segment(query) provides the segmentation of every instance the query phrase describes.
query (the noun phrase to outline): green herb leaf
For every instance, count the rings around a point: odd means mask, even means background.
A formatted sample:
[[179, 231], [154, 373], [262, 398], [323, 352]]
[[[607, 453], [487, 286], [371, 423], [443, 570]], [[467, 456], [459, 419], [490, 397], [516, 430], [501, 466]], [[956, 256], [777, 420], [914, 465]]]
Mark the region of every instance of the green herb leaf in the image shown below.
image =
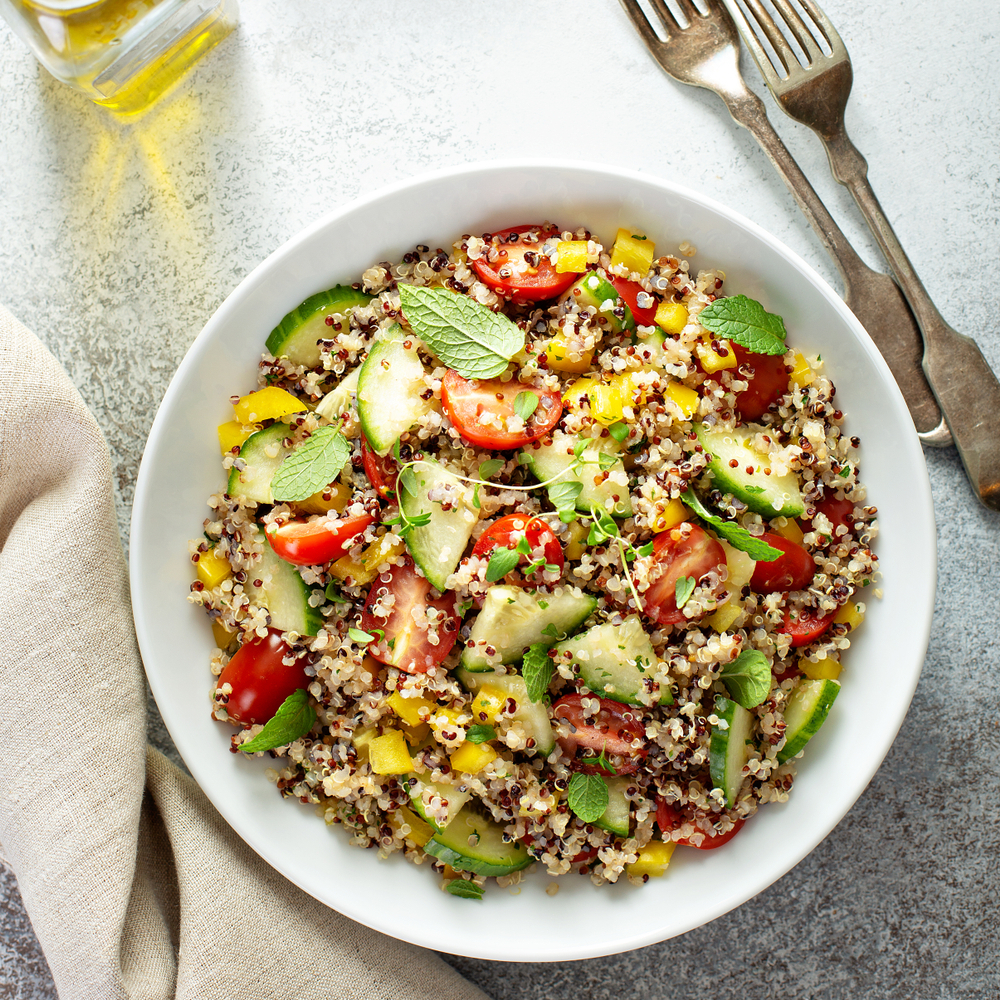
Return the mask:
[[678, 610], [682, 609], [693, 593], [696, 585], [696, 579], [693, 577], [686, 576], [678, 578], [675, 582], [675, 590], [676, 606]]
[[351, 603], [350, 599], [345, 596], [341, 591], [336, 581], [332, 580], [327, 584], [325, 590], [325, 596], [327, 600], [337, 603]]
[[604, 452], [599, 452], [597, 460], [600, 471], [606, 471], [614, 466], [618, 461], [617, 456]]
[[471, 502], [473, 507], [476, 509], [481, 509], [481, 504], [479, 496], [481, 485], [477, 483], [474, 488]]
[[350, 457], [351, 446], [340, 431], [332, 427], [320, 427], [306, 440], [289, 454], [280, 465], [272, 477], [271, 486], [272, 496], [276, 502], [295, 502], [304, 500], [332, 482], [339, 474]]
[[780, 316], [766, 312], [759, 302], [741, 294], [732, 297], [716, 299], [698, 314], [698, 322], [706, 329], [720, 337], [733, 341], [754, 353], [773, 355], [784, 354], [787, 349], [785, 342], [786, 333], [783, 321]]
[[740, 653], [737, 658], [724, 666], [720, 676], [733, 700], [746, 709], [754, 708], [766, 699], [771, 687], [772, 675], [769, 661], [758, 649], [747, 649]]
[[517, 394], [514, 403], [514, 410], [517, 415], [527, 422], [539, 405], [539, 398], [536, 392], [530, 391], [522, 391]]
[[565, 523], [571, 522], [577, 518], [575, 506], [577, 501], [583, 490], [583, 482], [575, 481], [558, 481], [548, 485], [548, 495], [551, 502], [556, 508], [560, 518]]
[[[579, 759], [585, 762], [590, 766], [595, 767], [611, 775], [617, 775], [617, 771], [606, 756], [606, 743], [598, 756], [584, 756]], [[609, 678], [612, 676], [609, 672], [601, 670], [602, 675]]]
[[531, 545], [526, 535], [522, 535], [515, 547], [515, 550], [519, 553], [528, 556], [531, 554]]
[[850, 475], [851, 471], [851, 467], [849, 464], [845, 464], [843, 468], [836, 474], [842, 478], [846, 478]]
[[608, 429], [610, 434], [618, 443], [622, 443], [628, 437], [629, 429], [626, 423], [620, 421], [611, 425]]
[[496, 739], [497, 735], [495, 730], [492, 726], [479, 724], [471, 726], [468, 730], [466, 737], [468, 741], [474, 744], [481, 744]]
[[286, 698], [275, 714], [265, 725], [261, 732], [249, 741], [240, 745], [239, 750], [248, 753], [261, 752], [291, 743], [308, 733], [316, 721], [316, 711], [310, 703], [305, 689], [298, 689]]
[[462, 879], [452, 879], [447, 886], [447, 891], [451, 894], [463, 898], [478, 899], [482, 899], [484, 894], [484, 889], [473, 881]]
[[362, 629], [351, 626], [348, 630], [348, 638], [354, 642], [365, 643], [376, 642], [376, 636], [370, 634]]
[[502, 313], [496, 313], [469, 297], [438, 288], [418, 287], [400, 283], [399, 290], [403, 313], [414, 333], [425, 343], [441, 362], [467, 378], [494, 378], [506, 369], [510, 359], [524, 347], [525, 333]]
[[636, 549], [637, 556], [648, 557], [654, 552], [654, 542], [651, 541]]
[[555, 674], [555, 663], [548, 654], [548, 645], [544, 643], [531, 644], [523, 659], [521, 672], [525, 682], [529, 699], [533, 702], [538, 702], [545, 694]]
[[521, 554], [509, 548], [495, 548], [491, 554], [487, 567], [485, 578], [487, 582], [495, 582], [501, 579], [513, 570], [519, 564]]
[[398, 477], [399, 487], [414, 497], [418, 497], [419, 486], [416, 473], [412, 465], [407, 465], [400, 473]]
[[487, 480], [491, 479], [504, 468], [505, 462], [501, 459], [495, 458], [484, 461], [480, 466], [478, 472], [479, 479]]
[[559, 641], [567, 638], [567, 634], [559, 629], [554, 623], [550, 622], [542, 629], [542, 634], [549, 636]]
[[682, 500], [702, 519], [712, 525], [713, 529], [730, 543], [733, 547], [745, 552], [756, 561], [772, 562], [781, 557], [782, 551], [754, 536], [737, 524], [710, 513], [690, 487], [682, 496]]
[[608, 806], [609, 796], [607, 782], [599, 775], [590, 775], [575, 772], [570, 780], [567, 793], [567, 801], [570, 808], [584, 823], [592, 823], [601, 818]]

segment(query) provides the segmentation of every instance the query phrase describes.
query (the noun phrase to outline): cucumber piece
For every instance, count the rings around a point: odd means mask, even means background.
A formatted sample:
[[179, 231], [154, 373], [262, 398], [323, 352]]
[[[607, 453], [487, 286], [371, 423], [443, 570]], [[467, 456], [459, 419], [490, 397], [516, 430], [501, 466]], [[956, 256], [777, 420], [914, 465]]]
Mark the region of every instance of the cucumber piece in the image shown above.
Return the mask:
[[277, 469], [290, 451], [281, 444], [283, 440], [289, 433], [289, 425], [278, 421], [268, 427], [254, 433], [240, 447], [239, 458], [247, 465], [242, 472], [235, 466], [231, 469], [227, 486], [227, 493], [231, 497], [263, 504], [272, 504], [271, 481]]
[[274, 357], [285, 357], [295, 364], [311, 368], [318, 366], [320, 361], [320, 352], [318, 341], [331, 338], [335, 332], [326, 323], [326, 317], [338, 312], [346, 317], [353, 308], [367, 305], [372, 297], [348, 286], [338, 286], [312, 295], [284, 317], [267, 338], [265, 346]]
[[[580, 635], [555, 645], [559, 662], [570, 660], [578, 669], [580, 678], [590, 690], [604, 697], [629, 704], [642, 704], [638, 696], [657, 658], [651, 641], [638, 616], [632, 614], [620, 625], [606, 623], [595, 626]], [[673, 697], [669, 688], [664, 687], [660, 691], [658, 704], [663, 705], [673, 704]]]
[[338, 385], [324, 395], [316, 407], [315, 413], [335, 423], [345, 413], [353, 409], [359, 378], [360, 366], [346, 375]]
[[609, 798], [607, 807], [602, 815], [593, 824], [621, 837], [628, 837], [630, 830], [630, 803], [625, 792], [631, 782], [628, 777], [607, 777], [605, 780], [608, 788]]
[[632, 513], [632, 505], [628, 486], [621, 483], [621, 478], [628, 484], [623, 462], [618, 458], [606, 470], [611, 477], [598, 484], [593, 481], [601, 472], [600, 455], [614, 454], [620, 445], [612, 438], [589, 439], [578, 460], [574, 450], [581, 438], [556, 430], [549, 443], [531, 446], [520, 453], [519, 461], [529, 467], [539, 482], [580, 482], [583, 488], [576, 501], [576, 509], [586, 514], [595, 508], [601, 508], [618, 518], [630, 517]]
[[718, 695], [715, 705], [715, 715], [729, 727], [713, 726], [709, 750], [710, 775], [714, 786], [724, 791], [726, 805], [732, 808], [743, 782], [742, 770], [749, 758], [749, 744], [754, 718], [753, 713], [729, 699]]
[[[598, 599], [574, 587], [560, 586], [552, 593], [541, 593], [519, 587], [500, 584], [492, 587], [487, 591], [482, 609], [476, 618], [461, 658], [461, 665], [471, 671], [490, 671], [496, 666], [520, 661], [528, 647], [536, 643], [543, 643], [548, 647], [575, 631], [593, 611]], [[488, 648], [495, 650], [492, 654], [487, 653]]]
[[763, 470], [769, 467], [770, 461], [767, 456], [751, 446], [750, 440], [755, 433], [749, 427], [723, 431], [711, 430], [699, 423], [692, 425], [704, 449], [711, 457], [708, 467], [716, 488], [732, 494], [754, 511], [769, 519], [777, 516], [798, 517], [806, 511], [797, 476], [792, 471], [782, 476], [765, 475]]
[[[293, 631], [304, 636], [315, 636], [323, 623], [323, 617], [318, 607], [312, 607], [309, 602], [312, 590], [304, 581], [295, 566], [279, 558], [272, 550], [263, 531], [258, 530], [257, 537], [264, 545], [262, 560], [250, 573], [245, 589], [252, 602], [267, 609], [271, 617], [271, 627], [283, 631]], [[256, 579], [262, 580], [260, 588], [252, 583]]]
[[[401, 511], [410, 520], [429, 514], [428, 522], [411, 530], [406, 534], [405, 542], [414, 560], [434, 587], [441, 591], [446, 590], [447, 579], [456, 569], [478, 520], [479, 511], [471, 505], [468, 495], [470, 491], [462, 481], [436, 461], [425, 460], [411, 467], [413, 479], [406, 474], [400, 476], [399, 499]], [[446, 511], [440, 500], [429, 499], [429, 492], [447, 490], [445, 495], [452, 506]], [[416, 495], [406, 486], [407, 480], [416, 482], [417, 491]]]
[[840, 690], [840, 682], [832, 679], [809, 680], [804, 678], [799, 683], [787, 702], [784, 714], [786, 725], [785, 735], [786, 743], [777, 756], [778, 762], [783, 763], [797, 755], [820, 728]]
[[506, 697], [514, 699], [518, 706], [512, 718], [521, 723], [527, 735], [535, 740], [534, 751], [544, 757], [548, 757], [554, 749], [556, 740], [547, 708], [544, 702], [532, 702], [528, 696], [526, 683], [521, 675], [517, 674], [474, 673], [460, 667], [457, 673], [457, 678], [464, 688], [474, 694], [487, 685], [498, 689], [504, 693]]
[[[635, 329], [636, 324], [630, 308], [620, 297], [618, 292], [610, 282], [603, 276], [603, 272], [591, 271], [581, 276], [562, 296], [561, 302], [575, 301], [581, 308], [592, 307], [598, 316], [603, 316], [607, 321], [608, 329], [617, 333]], [[613, 313], [614, 308], [623, 308], [624, 314], [621, 318]]]
[[[413, 810], [436, 831], [441, 831], [451, 823], [471, 797], [471, 791], [461, 791], [455, 786], [425, 780], [412, 774], [408, 777], [409, 785], [409, 793]], [[430, 803], [435, 797], [442, 801], [435, 809]]]
[[[415, 337], [406, 338], [399, 324], [394, 324], [384, 337], [374, 344], [359, 371], [357, 390], [357, 408], [362, 429], [373, 450], [382, 457], [388, 454], [399, 437], [414, 426], [433, 406], [433, 399], [425, 400], [419, 395], [427, 388], [424, 381], [425, 370], [417, 352], [417, 341]], [[405, 341], [412, 343], [410, 349], [404, 346]]]
[[504, 876], [527, 867], [533, 860], [523, 845], [517, 842], [505, 843], [503, 839], [503, 829], [497, 824], [466, 807], [444, 830], [435, 834], [425, 846], [424, 850], [457, 870], [468, 871], [485, 876]]

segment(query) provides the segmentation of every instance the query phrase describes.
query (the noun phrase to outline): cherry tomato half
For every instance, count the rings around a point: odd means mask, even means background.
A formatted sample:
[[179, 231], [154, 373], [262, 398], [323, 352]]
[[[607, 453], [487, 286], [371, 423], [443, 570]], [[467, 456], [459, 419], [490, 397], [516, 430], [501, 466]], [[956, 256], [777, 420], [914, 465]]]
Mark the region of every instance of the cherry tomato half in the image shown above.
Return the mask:
[[269, 629], [266, 638], [255, 637], [245, 641], [223, 670], [217, 685], [229, 684], [233, 689], [225, 708], [231, 721], [247, 726], [256, 723], [265, 723], [273, 717], [283, 702], [298, 689], [307, 687], [310, 681], [305, 673], [301, 659], [295, 659], [290, 665], [282, 662], [292, 655], [292, 650], [282, 639], [279, 630]]
[[736, 394], [736, 410], [743, 421], [756, 421], [768, 411], [769, 407], [788, 391], [789, 378], [783, 355], [767, 355], [752, 353], [740, 345], [730, 342], [738, 363], [736, 369], [730, 370], [739, 373], [739, 377], [748, 381], [748, 388]]
[[[375, 659], [410, 673], [422, 673], [441, 663], [454, 646], [459, 634], [460, 623], [456, 594], [449, 592], [436, 599], [427, 599], [432, 585], [415, 571], [411, 560], [402, 565], [395, 565], [378, 577], [372, 584], [360, 622], [361, 629], [372, 634], [375, 629], [383, 630], [384, 635], [369, 645], [368, 651]], [[429, 615], [436, 619], [437, 624], [433, 629], [428, 622]]]
[[[728, 832], [720, 834], [714, 833], [705, 835], [701, 843], [695, 844], [685, 837], [674, 842], [680, 845], [691, 846], [703, 850], [715, 849], [722, 846], [729, 841], [738, 833], [745, 823], [745, 819], [739, 819]], [[661, 799], [658, 803], [656, 815], [656, 821], [663, 833], [667, 834], [680, 827], [684, 821], [682, 813], [673, 806]]]
[[376, 519], [371, 515], [363, 514], [345, 518], [332, 520], [325, 516], [307, 520], [297, 519], [280, 524], [273, 523], [268, 525], [265, 532], [273, 550], [282, 559], [296, 565], [313, 565], [324, 564], [340, 558], [351, 546], [355, 537]]
[[[503, 230], [492, 235], [487, 244], [502, 256], [492, 264], [484, 257], [469, 262], [483, 282], [514, 301], [540, 301], [561, 295], [576, 279], [579, 274], [571, 272], [559, 273], [548, 259], [540, 255], [541, 248], [548, 238], [559, 238], [559, 228], [550, 224], [546, 226], [522, 225]], [[524, 238], [524, 234], [534, 234], [535, 239], [529, 241]]]
[[[441, 398], [448, 416], [464, 439], [483, 448], [504, 450], [517, 448], [544, 437], [558, 424], [563, 408], [562, 399], [558, 391], [537, 389], [514, 380], [505, 383], [498, 379], [484, 380], [469, 380], [449, 369], [442, 382]], [[515, 401], [521, 393], [533, 393], [537, 400], [537, 404], [526, 424], [516, 417]], [[517, 429], [509, 429], [510, 418], [516, 418]]]
[[[558, 738], [561, 749], [571, 760], [572, 769], [586, 773], [609, 773], [601, 767], [586, 762], [588, 758], [604, 754], [614, 768], [614, 773], [621, 775], [635, 773], [639, 760], [647, 755], [645, 731], [638, 709], [609, 699], [599, 698], [600, 706], [596, 715], [585, 716], [582, 702], [585, 697], [589, 700], [598, 696], [575, 693], [563, 696], [552, 706], [554, 721], [568, 723], [571, 732]], [[584, 757], [576, 757], [580, 747], [592, 752]], [[642, 746], [634, 747], [635, 741], [641, 741]]]
[[629, 307], [637, 325], [649, 326], [654, 324], [657, 305], [654, 299], [653, 305], [643, 308], [637, 304], [638, 293], [644, 290], [640, 284], [618, 276], [609, 276], [610, 282], [623, 300]]
[[394, 500], [396, 496], [396, 480], [398, 476], [398, 467], [391, 453], [383, 457], [378, 455], [371, 447], [366, 437], [361, 435], [361, 452], [364, 471], [371, 485], [382, 499]]
[[[833, 526], [835, 539], [842, 539], [853, 532], [855, 523], [854, 510], [854, 503], [846, 499], [839, 499], [834, 495], [826, 494], [816, 505], [816, 510], [826, 516]], [[804, 531], [815, 531], [812, 518], [801, 518]], [[842, 526], [846, 531], [838, 531]]]
[[822, 616], [811, 610], [796, 613], [793, 618], [792, 613], [786, 611], [782, 623], [777, 627], [776, 632], [791, 635], [792, 639], [791, 643], [792, 647], [798, 647], [806, 645], [823, 635], [831, 625], [836, 612], [832, 612]]
[[721, 582], [721, 573], [726, 564], [725, 552], [719, 542], [698, 526], [686, 522], [657, 535], [653, 544], [651, 577], [653, 582], [642, 596], [644, 614], [661, 625], [678, 624], [687, 621], [683, 609], [677, 609], [676, 586], [678, 580], [685, 577], [694, 578], [697, 586], [710, 574], [715, 574], [717, 581]]
[[[473, 556], [486, 557], [496, 548], [514, 549], [522, 539], [526, 539], [533, 554], [540, 548], [544, 550], [540, 556], [520, 554], [519, 566], [525, 566], [544, 558], [544, 564], [557, 566], [561, 570], [564, 564], [564, 555], [561, 544], [552, 529], [540, 518], [517, 514], [511, 514], [500, 518], [491, 524], [478, 539], [472, 552]], [[542, 564], [526, 580], [516, 569], [504, 577], [505, 582], [517, 585], [528, 583], [539, 584], [543, 582], [541, 575], [545, 570]]]
[[812, 579], [815, 571], [815, 564], [811, 554], [802, 546], [780, 535], [765, 531], [759, 538], [770, 546], [781, 550], [783, 554], [773, 561], [757, 561], [750, 582], [751, 589], [759, 593], [768, 593], [801, 590], [808, 586]]

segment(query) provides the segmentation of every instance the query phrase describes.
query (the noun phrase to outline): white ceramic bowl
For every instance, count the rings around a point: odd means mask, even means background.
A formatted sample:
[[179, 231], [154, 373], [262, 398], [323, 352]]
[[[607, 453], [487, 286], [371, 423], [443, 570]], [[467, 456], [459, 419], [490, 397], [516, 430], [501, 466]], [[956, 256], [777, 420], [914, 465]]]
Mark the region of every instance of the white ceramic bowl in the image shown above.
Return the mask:
[[[313, 896], [362, 923], [418, 945], [463, 955], [509, 961], [567, 960], [615, 953], [659, 941], [701, 925], [753, 897], [807, 855], [843, 817], [868, 783], [895, 738], [915, 688], [928, 641], [935, 582], [934, 525], [925, 464], [902, 398], [872, 341], [830, 287], [798, 257], [751, 222], [696, 193], [625, 170], [590, 165], [534, 162], [462, 167], [399, 184], [320, 220], [271, 255], [229, 296], [193, 344], [165, 395], [149, 436], [135, 495], [131, 540], [132, 596], [137, 633], [152, 690], [169, 731], [194, 777], [229, 823], [265, 860]], [[788, 803], [767, 805], [727, 847], [713, 852], [678, 849], [667, 875], [639, 889], [626, 883], [598, 888], [583, 876], [562, 877], [554, 897], [544, 891], [551, 880], [540, 872], [512, 891], [491, 886], [481, 904], [442, 893], [431, 870], [350, 847], [342, 830], [324, 825], [311, 808], [281, 799], [262, 773], [265, 763], [229, 753], [230, 728], [210, 719], [208, 662], [212, 641], [205, 615], [185, 600], [191, 578], [186, 540], [199, 535], [207, 497], [223, 483], [215, 426], [232, 416], [228, 397], [252, 387], [265, 337], [284, 314], [313, 292], [356, 279], [373, 262], [393, 260], [417, 243], [448, 247], [456, 237], [544, 219], [572, 228], [584, 223], [609, 243], [620, 225], [642, 227], [665, 253], [687, 239], [697, 248], [696, 267], [719, 266], [726, 271], [728, 293], [744, 292], [785, 318], [791, 344], [807, 353], [823, 353], [851, 433], [863, 437], [862, 476], [879, 511], [883, 599], [868, 599], [868, 618], [852, 645], [838, 702], [820, 733], [810, 744]]]

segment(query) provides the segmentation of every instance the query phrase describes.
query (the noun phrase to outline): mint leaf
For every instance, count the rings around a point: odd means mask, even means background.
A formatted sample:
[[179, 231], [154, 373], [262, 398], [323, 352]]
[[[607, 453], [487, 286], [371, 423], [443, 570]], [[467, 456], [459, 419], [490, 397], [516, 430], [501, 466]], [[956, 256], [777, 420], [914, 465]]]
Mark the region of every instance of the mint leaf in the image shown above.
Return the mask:
[[720, 676], [733, 700], [746, 709], [751, 709], [763, 702], [770, 691], [772, 678], [771, 668], [768, 660], [759, 650], [747, 649], [740, 653], [736, 659], [726, 664], [721, 672]]
[[495, 582], [501, 579], [513, 570], [519, 564], [521, 554], [509, 548], [497, 548], [491, 553], [485, 576], [486, 582]]
[[470, 880], [462, 879], [452, 879], [447, 886], [447, 891], [451, 894], [463, 898], [478, 899], [482, 899], [484, 894], [483, 887]]
[[466, 738], [470, 742], [477, 745], [497, 738], [496, 730], [491, 726], [478, 724], [472, 726], [468, 729]]
[[335, 580], [330, 580], [325, 589], [325, 598], [329, 601], [337, 603], [351, 603], [351, 600], [342, 593], [338, 584]]
[[480, 479], [485, 480], [491, 479], [504, 468], [505, 462], [501, 459], [494, 458], [485, 461], [479, 466], [478, 475]]
[[690, 487], [681, 498], [701, 519], [709, 523], [717, 533], [728, 541], [733, 547], [745, 552], [756, 561], [772, 562], [781, 557], [782, 551], [754, 536], [734, 522], [727, 521], [716, 515], [711, 514]]
[[582, 482], [570, 480], [554, 482], [548, 486], [548, 495], [551, 502], [556, 508], [560, 518], [563, 522], [568, 523], [576, 519], [576, 502], [583, 490]]
[[280, 465], [272, 477], [271, 488], [273, 499], [277, 502], [295, 502], [304, 500], [332, 482], [339, 474], [350, 457], [351, 447], [340, 431], [332, 427], [324, 426], [314, 431], [311, 436], [289, 454]]
[[552, 659], [548, 654], [548, 645], [544, 643], [535, 643], [530, 646], [523, 659], [521, 672], [525, 682], [529, 699], [533, 702], [539, 702], [547, 691], [555, 673], [555, 665]]
[[539, 405], [539, 398], [536, 392], [530, 391], [522, 391], [517, 394], [514, 403], [514, 411], [522, 419], [527, 422]]
[[249, 754], [273, 749], [290, 743], [307, 734], [312, 728], [316, 719], [316, 711], [310, 703], [305, 689], [298, 689], [286, 698], [275, 714], [265, 725], [261, 732], [249, 741], [240, 745], [239, 749]]
[[676, 606], [678, 610], [682, 609], [692, 595], [696, 585], [695, 577], [685, 576], [677, 579], [675, 583], [675, 590]]
[[590, 775], [575, 772], [570, 780], [567, 793], [567, 801], [570, 808], [584, 823], [592, 823], [601, 818], [608, 806], [609, 796], [607, 782], [599, 775]]
[[622, 443], [628, 436], [629, 430], [626, 423], [620, 421], [611, 425], [608, 429], [610, 434], [618, 443]]
[[401, 283], [399, 290], [403, 313], [413, 332], [425, 343], [441, 362], [465, 377], [482, 379], [496, 377], [506, 369], [510, 359], [524, 347], [525, 335], [511, 320], [466, 296], [438, 288], [418, 287]]
[[732, 297], [717, 299], [700, 312], [697, 319], [703, 327], [718, 336], [739, 344], [754, 353], [773, 355], [784, 354], [787, 349], [785, 342], [786, 333], [783, 321], [780, 316], [766, 312], [759, 302], [741, 294]]

